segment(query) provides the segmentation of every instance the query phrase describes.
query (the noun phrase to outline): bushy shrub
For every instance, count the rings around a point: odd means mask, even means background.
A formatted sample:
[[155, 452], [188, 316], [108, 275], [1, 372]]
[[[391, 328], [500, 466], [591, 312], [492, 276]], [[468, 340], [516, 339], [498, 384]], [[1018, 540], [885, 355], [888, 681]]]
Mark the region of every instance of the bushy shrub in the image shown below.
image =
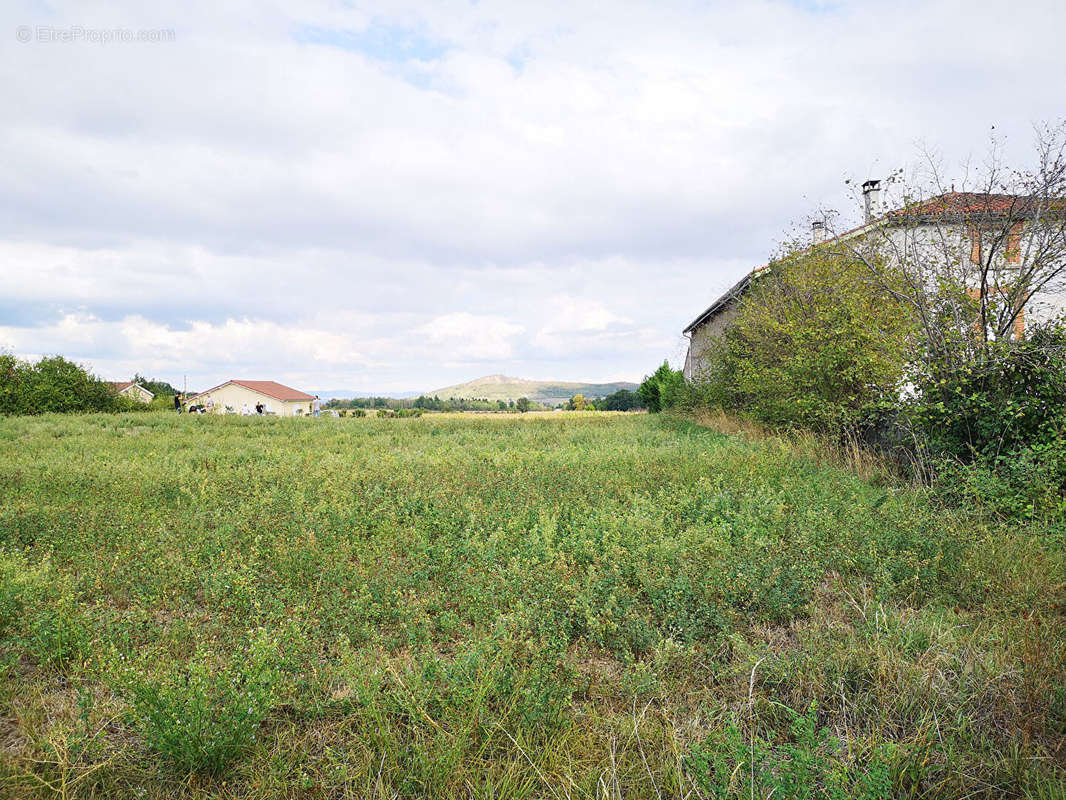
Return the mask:
[[949, 458], [939, 461], [936, 472], [936, 482], [940, 495], [958, 505], [980, 504], [1004, 516], [1020, 519], [1045, 519], [1061, 522], [1066, 519], [1066, 436], [1059, 435], [1047, 441], [1041, 441], [995, 457], [967, 462]]
[[866, 269], [843, 254], [822, 250], [794, 252], [772, 263], [758, 278], [737, 306], [736, 316], [719, 341], [708, 350], [710, 366], [701, 379], [707, 384], [700, 391], [711, 401], [746, 413], [773, 427], [802, 427], [835, 434], [855, 427], [885, 402], [894, 402], [898, 396], [915, 330], [890, 295], [870, 279]]
[[917, 397], [907, 405], [915, 425], [924, 433], [932, 450], [962, 461], [994, 460], [1036, 444], [1046, 444], [1058, 439], [1066, 428], [1066, 326], [1054, 325], [1033, 330], [1027, 338], [1020, 341], [1003, 341], [990, 344], [983, 357], [953, 368], [933, 371], [923, 379]]

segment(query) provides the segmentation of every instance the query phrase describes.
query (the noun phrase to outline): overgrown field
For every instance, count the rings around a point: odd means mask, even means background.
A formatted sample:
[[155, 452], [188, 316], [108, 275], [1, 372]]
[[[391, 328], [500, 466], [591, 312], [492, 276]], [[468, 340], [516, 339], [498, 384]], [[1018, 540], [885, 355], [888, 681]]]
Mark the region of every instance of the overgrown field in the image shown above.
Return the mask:
[[777, 440], [730, 437], [683, 422], [644, 415], [571, 414], [401, 420], [202, 418], [161, 414], [0, 419], [0, 797], [497, 797], [1062, 797], [1066, 770], [1066, 564], [1061, 538], [937, 508], [919, 492], [859, 477]]

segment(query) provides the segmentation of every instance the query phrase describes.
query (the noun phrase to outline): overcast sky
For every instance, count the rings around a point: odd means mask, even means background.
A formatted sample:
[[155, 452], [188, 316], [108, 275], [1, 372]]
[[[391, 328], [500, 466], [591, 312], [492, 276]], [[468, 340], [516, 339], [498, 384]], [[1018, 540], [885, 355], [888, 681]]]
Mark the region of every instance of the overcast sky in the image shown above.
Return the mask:
[[1008, 155], [1026, 159], [1034, 124], [1066, 113], [1061, 54], [1066, 5], [1059, 0], [939, 2], [656, 2], [454, 1], [93, 3], [4, 2], [0, 35], [0, 347], [24, 356], [61, 353], [114, 380], [140, 373], [201, 389], [229, 378], [275, 379], [303, 389], [426, 390], [496, 372], [541, 379], [638, 380], [664, 359], [683, 361], [685, 324], [823, 205], [851, 212], [844, 180], [878, 177], [914, 161], [920, 141], [940, 151], [949, 167], [984, 152], [991, 126], [1006, 140]]

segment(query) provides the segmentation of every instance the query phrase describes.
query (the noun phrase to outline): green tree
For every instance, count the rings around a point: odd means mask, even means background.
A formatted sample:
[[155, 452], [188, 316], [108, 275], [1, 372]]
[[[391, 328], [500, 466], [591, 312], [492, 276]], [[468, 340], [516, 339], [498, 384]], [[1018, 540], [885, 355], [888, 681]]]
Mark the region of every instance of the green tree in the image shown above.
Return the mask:
[[177, 389], [168, 382], [156, 379], [147, 379], [136, 372], [130, 381], [140, 385], [157, 396], [162, 395], [169, 397], [179, 393]]
[[[724, 334], [717, 358], [713, 360], [707, 381], [718, 384], [711, 395], [772, 425], [805, 427], [826, 431], [838, 431], [858, 425], [864, 419], [898, 399], [908, 359], [918, 331], [890, 292], [860, 263], [844, 254], [816, 250], [794, 252], [774, 262], [738, 305], [737, 315]], [[888, 276], [890, 267], [881, 264], [880, 276]]]
[[524, 413], [530, 411], [532, 407], [531, 401], [526, 397], [522, 397], [517, 400], [516, 406], [518, 411]]
[[682, 372], [671, 369], [668, 362], [664, 361], [662, 365], [651, 375], [645, 377], [637, 392], [642, 403], [649, 411], [656, 413], [674, 406], [680, 400], [685, 384]]
[[637, 409], [642, 407], [641, 399], [638, 393], [622, 389], [610, 395], [597, 404], [602, 410], [615, 411], [628, 411]]

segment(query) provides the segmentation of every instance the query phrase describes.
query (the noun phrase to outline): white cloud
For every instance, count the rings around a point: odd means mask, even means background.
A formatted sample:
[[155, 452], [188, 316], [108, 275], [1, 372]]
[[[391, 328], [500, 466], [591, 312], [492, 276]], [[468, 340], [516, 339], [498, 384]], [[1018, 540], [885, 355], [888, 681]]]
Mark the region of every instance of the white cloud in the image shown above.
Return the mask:
[[487, 315], [476, 315], [465, 312], [456, 312], [436, 317], [413, 330], [413, 342], [417, 343], [421, 339], [425, 341], [427, 354], [439, 357], [445, 354], [450, 362], [461, 362], [509, 359], [514, 355], [514, 338], [523, 332], [523, 327], [509, 322], [503, 318]]

